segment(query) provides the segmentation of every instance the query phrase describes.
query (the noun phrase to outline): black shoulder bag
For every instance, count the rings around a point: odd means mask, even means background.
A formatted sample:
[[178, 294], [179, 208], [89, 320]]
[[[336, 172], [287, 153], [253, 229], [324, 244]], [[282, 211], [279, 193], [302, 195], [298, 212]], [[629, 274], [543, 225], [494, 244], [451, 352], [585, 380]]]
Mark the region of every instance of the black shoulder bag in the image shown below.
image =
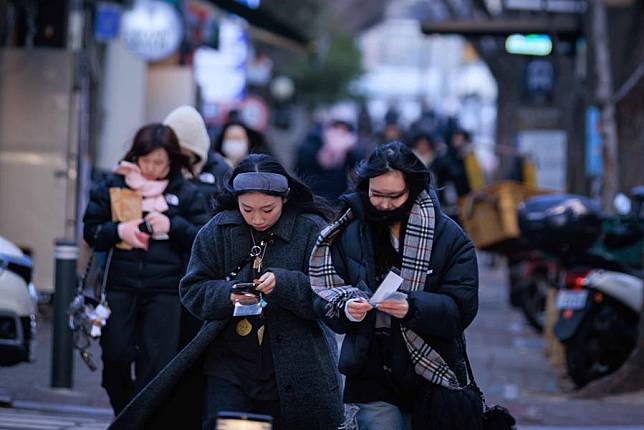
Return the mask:
[[471, 365], [468, 357], [464, 334], [462, 340], [463, 352], [468, 375], [469, 383], [468, 387], [472, 387], [474, 391], [476, 391], [483, 405], [483, 430], [510, 430], [515, 429], [516, 420], [514, 418], [506, 408], [499, 405], [489, 406], [486, 403], [485, 396], [476, 383]]
[[464, 335], [461, 342], [469, 383], [460, 390], [453, 390], [437, 385], [428, 383], [422, 386], [414, 401], [412, 412], [412, 429], [440, 430], [514, 430], [515, 420], [507, 409], [497, 405], [490, 407], [486, 406], [485, 397], [475, 381], [473, 372], [467, 354]]

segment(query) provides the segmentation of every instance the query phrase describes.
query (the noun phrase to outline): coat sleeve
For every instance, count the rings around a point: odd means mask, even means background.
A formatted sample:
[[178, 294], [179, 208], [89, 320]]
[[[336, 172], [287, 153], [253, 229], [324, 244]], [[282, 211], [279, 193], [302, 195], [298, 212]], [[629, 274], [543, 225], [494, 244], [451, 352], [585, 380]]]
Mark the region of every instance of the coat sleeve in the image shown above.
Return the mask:
[[304, 261], [303, 262], [303, 271], [296, 271], [279, 268], [267, 268], [267, 271], [274, 273], [276, 280], [276, 285], [272, 293], [266, 296], [267, 303], [275, 303], [285, 309], [290, 311], [301, 318], [311, 320], [317, 320], [318, 318], [313, 308], [313, 293], [308, 273], [308, 266], [309, 258], [323, 224], [321, 217], [319, 220], [307, 222], [310, 227], [306, 240]]
[[[373, 321], [366, 318], [361, 321], [355, 322], [348, 319], [343, 309], [334, 317], [327, 316], [327, 302], [315, 294], [313, 294], [313, 306], [315, 311], [318, 316], [330, 329], [339, 334], [345, 334], [356, 329], [362, 324], [372, 324]], [[343, 280], [348, 281], [348, 271], [346, 267], [346, 255], [343, 247], [342, 240], [337, 240], [332, 246], [331, 250], [334, 267], [337, 273]], [[370, 295], [369, 289], [363, 282], [354, 287], [356, 287], [366, 292]]]
[[208, 221], [209, 213], [206, 199], [196, 186], [189, 187], [188, 200], [180, 214], [174, 215], [170, 217], [170, 228], [169, 235], [170, 239], [179, 243], [186, 250], [190, 249], [199, 229]]
[[446, 338], [452, 338], [460, 335], [473, 320], [478, 310], [478, 272], [476, 255], [472, 242], [460, 231], [460, 236], [455, 242], [447, 262], [447, 267], [440, 286], [435, 292], [413, 292], [409, 294], [409, 300], [410, 310], [402, 322], [418, 334]]
[[214, 219], [198, 232], [194, 242], [191, 255], [186, 274], [182, 279], [179, 286], [180, 299], [182, 303], [193, 315], [201, 320], [225, 320], [232, 316], [233, 306], [230, 300], [231, 289], [233, 282], [225, 280], [223, 257], [224, 239], [219, 226], [215, 224]]
[[112, 221], [111, 208], [109, 193], [109, 187], [106, 180], [99, 180], [94, 183], [91, 189], [88, 204], [83, 217], [83, 236], [86, 242], [98, 251], [103, 251], [108, 250], [115, 246], [120, 240], [117, 228], [119, 223]]

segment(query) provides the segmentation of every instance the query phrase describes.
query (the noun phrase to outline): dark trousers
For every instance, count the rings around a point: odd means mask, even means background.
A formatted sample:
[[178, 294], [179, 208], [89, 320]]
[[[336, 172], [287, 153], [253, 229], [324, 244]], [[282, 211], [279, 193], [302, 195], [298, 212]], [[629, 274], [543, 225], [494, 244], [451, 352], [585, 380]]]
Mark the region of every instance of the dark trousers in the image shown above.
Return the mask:
[[[179, 338], [181, 315], [181, 307], [178, 296], [171, 294], [145, 294], [108, 290], [107, 300], [112, 312], [100, 340], [103, 364], [102, 385], [106, 390], [115, 414], [118, 415], [136, 393], [144, 387], [177, 353]], [[134, 363], [134, 378], [132, 376], [132, 367]]]
[[203, 430], [216, 430], [217, 415], [219, 411], [254, 413], [273, 416], [273, 430], [280, 430], [281, 414], [279, 400], [259, 400], [250, 398], [244, 393], [240, 387], [224, 379], [211, 376], [206, 376], [205, 398], [203, 416]]

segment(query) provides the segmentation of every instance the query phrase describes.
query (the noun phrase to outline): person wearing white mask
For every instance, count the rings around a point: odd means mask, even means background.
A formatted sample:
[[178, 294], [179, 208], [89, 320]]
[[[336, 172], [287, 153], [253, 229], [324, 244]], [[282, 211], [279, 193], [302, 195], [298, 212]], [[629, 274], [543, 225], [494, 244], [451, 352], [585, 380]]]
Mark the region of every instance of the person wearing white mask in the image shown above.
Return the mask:
[[184, 105], [178, 107], [168, 114], [162, 124], [169, 126], [176, 134], [183, 153], [191, 159], [195, 177], [193, 182], [197, 185], [202, 193], [208, 198], [219, 192], [226, 176], [231, 170], [229, 165], [220, 155], [209, 151], [211, 145], [205, 122], [200, 113], [192, 106]]
[[232, 121], [227, 123], [223, 126], [219, 137], [215, 144], [215, 148], [224, 158], [232, 168], [235, 168], [245, 157], [251, 153], [266, 153], [263, 136], [258, 132], [248, 127], [244, 124], [238, 121]]

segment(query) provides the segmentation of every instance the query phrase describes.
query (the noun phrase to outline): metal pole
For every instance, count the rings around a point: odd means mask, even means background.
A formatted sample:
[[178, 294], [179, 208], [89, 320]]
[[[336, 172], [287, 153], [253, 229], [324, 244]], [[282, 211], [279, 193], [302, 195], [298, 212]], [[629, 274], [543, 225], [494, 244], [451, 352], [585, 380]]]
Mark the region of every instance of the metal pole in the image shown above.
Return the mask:
[[55, 259], [55, 279], [54, 312], [51, 374], [51, 387], [58, 388], [71, 388], [73, 381], [73, 336], [68, 324], [67, 309], [74, 296], [78, 280], [76, 268], [79, 255], [79, 249], [75, 242], [66, 240], [57, 240], [54, 253]]

